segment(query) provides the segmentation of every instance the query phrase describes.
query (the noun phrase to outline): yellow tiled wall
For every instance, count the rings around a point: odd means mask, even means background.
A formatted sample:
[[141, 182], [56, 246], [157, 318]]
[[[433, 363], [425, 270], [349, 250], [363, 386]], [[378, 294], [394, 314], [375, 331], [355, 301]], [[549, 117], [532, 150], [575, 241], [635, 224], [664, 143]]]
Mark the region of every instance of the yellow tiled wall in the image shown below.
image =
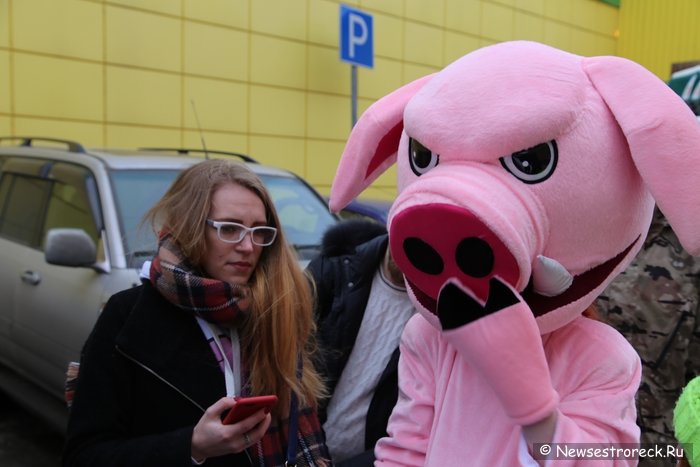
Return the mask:
[[700, 3], [696, 0], [675, 0], [671, 2], [660, 2], [653, 0], [623, 0], [619, 22], [620, 34], [618, 53], [641, 64], [665, 80], [669, 80], [672, 63], [696, 61], [700, 60], [700, 28], [697, 23], [700, 18]]
[[[199, 119], [208, 148], [249, 153], [260, 161], [294, 170], [326, 194], [351, 125], [350, 66], [338, 60], [339, 0], [0, 0], [0, 135], [23, 135], [27, 134], [76, 139], [86, 145], [115, 147], [172, 146], [200, 147]], [[618, 48], [617, 29], [622, 10], [597, 0], [351, 0], [344, 2], [374, 15], [375, 68], [358, 70], [359, 113], [383, 95], [412, 80], [439, 69], [465, 53], [488, 44], [511, 39], [533, 39], [581, 54], [617, 54]], [[389, 199], [394, 195], [395, 173], [390, 171], [375, 182], [366, 195]]]

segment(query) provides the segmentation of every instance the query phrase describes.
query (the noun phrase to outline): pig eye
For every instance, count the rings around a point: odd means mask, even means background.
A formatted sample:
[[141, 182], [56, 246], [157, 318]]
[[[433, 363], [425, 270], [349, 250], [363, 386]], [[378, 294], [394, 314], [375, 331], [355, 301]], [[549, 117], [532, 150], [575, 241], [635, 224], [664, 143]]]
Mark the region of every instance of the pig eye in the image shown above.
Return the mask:
[[552, 140], [551, 141], [537, 145], [528, 149], [516, 152], [508, 156], [499, 159], [503, 167], [517, 178], [525, 183], [532, 184], [539, 183], [549, 178], [554, 171], [557, 163], [558, 155], [556, 141]]
[[439, 155], [433, 152], [416, 140], [410, 137], [409, 144], [409, 162], [412, 170], [418, 177], [426, 173], [439, 164]]

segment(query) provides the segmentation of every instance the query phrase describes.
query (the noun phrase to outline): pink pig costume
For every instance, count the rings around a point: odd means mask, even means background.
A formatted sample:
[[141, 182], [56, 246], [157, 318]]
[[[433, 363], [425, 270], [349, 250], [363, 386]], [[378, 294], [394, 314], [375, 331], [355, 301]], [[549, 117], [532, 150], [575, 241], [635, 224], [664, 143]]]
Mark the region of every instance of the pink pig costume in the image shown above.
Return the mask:
[[402, 337], [399, 376], [400, 394], [385, 437], [376, 445], [377, 465], [482, 466], [553, 465], [636, 465], [637, 459], [546, 459], [525, 441], [521, 428], [557, 415], [553, 443], [638, 443], [634, 397], [640, 381], [640, 359], [624, 338], [610, 326], [581, 315], [608, 283], [627, 266], [642, 246], [656, 201], [690, 254], [700, 254], [700, 126], [687, 106], [665, 83], [636, 63], [617, 57], [581, 57], [537, 43], [520, 41], [492, 45], [468, 54], [437, 73], [415, 81], [378, 100], [362, 116], [349, 137], [331, 190], [331, 210], [340, 210], [389, 167], [397, 163], [398, 195], [389, 215], [390, 250], [404, 274], [410, 297], [420, 312], [408, 324]]

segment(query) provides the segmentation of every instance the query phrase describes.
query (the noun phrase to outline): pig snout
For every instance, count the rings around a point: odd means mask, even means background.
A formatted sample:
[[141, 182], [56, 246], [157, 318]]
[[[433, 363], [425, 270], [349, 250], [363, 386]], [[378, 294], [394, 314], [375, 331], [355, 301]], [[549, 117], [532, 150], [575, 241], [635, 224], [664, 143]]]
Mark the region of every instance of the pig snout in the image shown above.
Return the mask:
[[520, 272], [516, 259], [503, 242], [483, 221], [468, 209], [448, 204], [414, 205], [396, 213], [391, 222], [390, 231], [391, 252], [415, 295], [428, 310], [435, 314], [440, 293], [449, 284], [452, 290], [455, 283], [471, 291], [477, 299], [486, 303], [493, 278], [515, 286], [520, 276]]

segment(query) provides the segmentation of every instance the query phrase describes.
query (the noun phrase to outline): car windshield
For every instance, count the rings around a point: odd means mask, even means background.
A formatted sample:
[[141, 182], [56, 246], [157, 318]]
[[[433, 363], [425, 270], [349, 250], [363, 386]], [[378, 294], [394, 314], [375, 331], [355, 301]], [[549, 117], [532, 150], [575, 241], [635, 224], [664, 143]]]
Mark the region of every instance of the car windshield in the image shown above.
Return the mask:
[[[145, 212], [159, 200], [178, 175], [179, 170], [170, 169], [166, 170], [115, 170], [110, 173], [124, 243], [128, 267], [137, 268], [155, 253], [156, 241], [149, 225], [140, 225]], [[311, 188], [299, 179], [294, 177], [259, 175], [270, 192], [278, 212], [287, 239], [296, 249], [300, 260], [305, 261], [310, 259], [318, 253], [323, 234], [327, 228], [337, 221], [324, 203]]]

